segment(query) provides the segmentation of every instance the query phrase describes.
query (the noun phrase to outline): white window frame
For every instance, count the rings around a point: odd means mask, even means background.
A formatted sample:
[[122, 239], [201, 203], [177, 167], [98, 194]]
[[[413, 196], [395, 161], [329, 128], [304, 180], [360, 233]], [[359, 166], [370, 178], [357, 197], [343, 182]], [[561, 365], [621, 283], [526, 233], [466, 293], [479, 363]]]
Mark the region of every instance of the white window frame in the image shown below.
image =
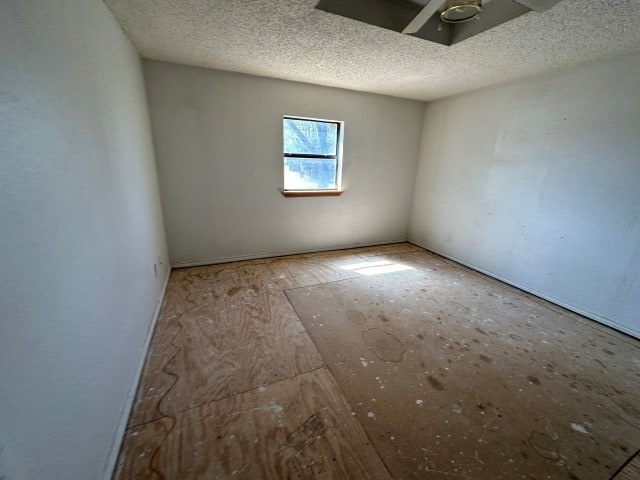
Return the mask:
[[[282, 157], [283, 175], [282, 194], [288, 197], [311, 196], [336, 196], [342, 193], [343, 140], [344, 138], [344, 121], [324, 119], [294, 115], [283, 115], [282, 120]], [[336, 188], [330, 189], [307, 189], [303, 190], [295, 189], [286, 189], [285, 181], [286, 169], [285, 159], [289, 157], [304, 158], [333, 159], [334, 155], [323, 155], [288, 153], [284, 151], [284, 121], [288, 119], [336, 124], [337, 126], [336, 164]]]

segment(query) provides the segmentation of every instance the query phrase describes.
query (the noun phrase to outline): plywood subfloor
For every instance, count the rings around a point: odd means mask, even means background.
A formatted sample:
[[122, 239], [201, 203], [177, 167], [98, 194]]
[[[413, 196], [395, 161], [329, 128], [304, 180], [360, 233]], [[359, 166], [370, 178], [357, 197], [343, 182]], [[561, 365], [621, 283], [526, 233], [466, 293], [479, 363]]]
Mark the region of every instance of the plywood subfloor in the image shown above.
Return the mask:
[[354, 260], [387, 253], [420, 250], [409, 244], [392, 245], [182, 269], [172, 271], [165, 299], [152, 341], [123, 445], [115, 478], [121, 479], [326, 478], [389, 478], [387, 471], [346, 401], [284, 293], [286, 289], [362, 276], [339, 267]]
[[385, 479], [389, 478], [384, 466], [370, 445], [360, 425], [352, 418], [351, 409], [340, 393], [331, 375], [325, 367], [210, 403], [128, 429], [120, 478], [165, 478], [170, 479], [203, 478], [211, 479], [228, 478], [260, 479], [265, 478], [310, 478], [327, 479], [342, 478]]
[[614, 476], [612, 480], [638, 480], [640, 477], [640, 451], [633, 456], [633, 457], [629, 459], [629, 462], [622, 466], [619, 472]]
[[360, 273], [373, 269], [371, 276], [289, 290], [287, 294], [375, 446], [395, 478], [430, 478], [513, 479], [517, 478], [607, 480], [640, 444], [640, 352], [637, 342], [500, 283], [488, 279], [425, 251], [385, 255], [386, 265], [377, 257], [369, 265], [358, 265]]
[[175, 270], [171, 277], [119, 459], [116, 479], [333, 478], [395, 478], [455, 479], [544, 478], [607, 480], [640, 445], [639, 342], [408, 244], [391, 245]]
[[620, 471], [616, 473], [612, 480], [636, 480], [640, 479], [640, 452], [638, 452], [624, 465], [621, 467]]

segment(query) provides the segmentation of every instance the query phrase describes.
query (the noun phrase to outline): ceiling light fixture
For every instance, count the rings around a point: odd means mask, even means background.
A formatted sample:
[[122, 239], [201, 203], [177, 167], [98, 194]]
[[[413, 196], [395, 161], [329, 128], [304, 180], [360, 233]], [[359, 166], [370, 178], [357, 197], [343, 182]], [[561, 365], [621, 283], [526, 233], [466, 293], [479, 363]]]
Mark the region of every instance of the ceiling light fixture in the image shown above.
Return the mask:
[[316, 6], [317, 9], [361, 22], [443, 45], [451, 46], [531, 12], [542, 13], [552, 8], [563, 0], [319, 0]]
[[449, 0], [440, 15], [442, 21], [449, 23], [462, 23], [476, 18], [482, 10], [481, 4], [481, 0]]

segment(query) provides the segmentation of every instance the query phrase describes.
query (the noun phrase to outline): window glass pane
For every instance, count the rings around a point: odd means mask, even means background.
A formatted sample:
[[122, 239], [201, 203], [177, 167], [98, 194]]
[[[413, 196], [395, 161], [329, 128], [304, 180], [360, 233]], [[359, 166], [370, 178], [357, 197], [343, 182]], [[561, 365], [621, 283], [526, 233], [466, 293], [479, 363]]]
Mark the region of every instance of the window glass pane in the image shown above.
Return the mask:
[[307, 158], [285, 157], [284, 162], [285, 166], [284, 185], [285, 190], [335, 189], [337, 188], [336, 180], [337, 166], [337, 161], [334, 159], [323, 159]]
[[335, 123], [284, 118], [284, 153], [302, 154], [333, 155], [337, 155], [337, 124]]

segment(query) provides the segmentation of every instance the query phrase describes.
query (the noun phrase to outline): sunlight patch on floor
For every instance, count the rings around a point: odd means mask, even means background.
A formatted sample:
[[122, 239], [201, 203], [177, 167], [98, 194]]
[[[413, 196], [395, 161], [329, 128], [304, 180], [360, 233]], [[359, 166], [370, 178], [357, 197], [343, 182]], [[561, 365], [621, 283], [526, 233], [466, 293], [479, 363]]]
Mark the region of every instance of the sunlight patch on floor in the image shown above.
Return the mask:
[[407, 265], [400, 264], [391, 262], [387, 260], [380, 260], [376, 261], [364, 262], [340, 267], [345, 270], [350, 270], [367, 276], [409, 270], [413, 270], [414, 268]]

